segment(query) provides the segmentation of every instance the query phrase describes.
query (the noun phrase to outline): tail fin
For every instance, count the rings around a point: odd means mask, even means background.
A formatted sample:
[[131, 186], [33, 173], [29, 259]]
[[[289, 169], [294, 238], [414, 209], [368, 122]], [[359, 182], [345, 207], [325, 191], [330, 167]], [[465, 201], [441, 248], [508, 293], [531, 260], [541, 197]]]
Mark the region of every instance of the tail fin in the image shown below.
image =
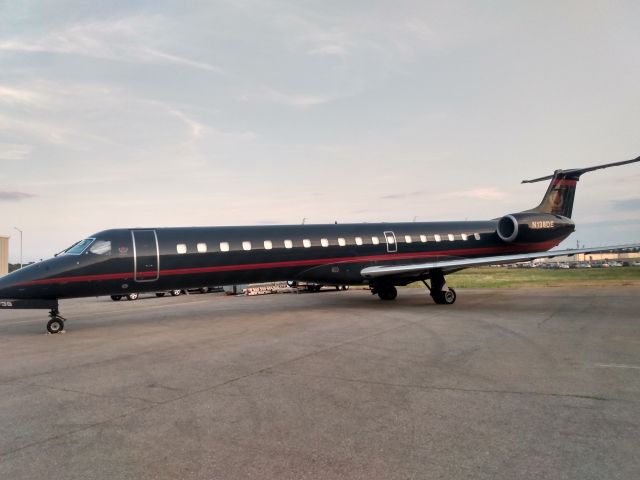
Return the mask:
[[580, 169], [556, 170], [553, 175], [538, 178], [530, 180], [523, 180], [522, 183], [532, 183], [551, 179], [550, 184], [540, 204], [536, 207], [525, 212], [548, 213], [571, 218], [576, 187], [581, 175], [594, 170], [623, 165], [640, 161], [640, 156], [635, 159], [589, 167]]

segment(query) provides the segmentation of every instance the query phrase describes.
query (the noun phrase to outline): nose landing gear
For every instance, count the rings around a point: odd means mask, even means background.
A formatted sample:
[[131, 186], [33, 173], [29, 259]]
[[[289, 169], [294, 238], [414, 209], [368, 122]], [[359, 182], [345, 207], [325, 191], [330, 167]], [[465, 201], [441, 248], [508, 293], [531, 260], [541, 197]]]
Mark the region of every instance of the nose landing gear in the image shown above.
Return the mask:
[[67, 320], [59, 314], [58, 308], [52, 308], [49, 313], [50, 320], [48, 322], [46, 327], [49, 334], [56, 334], [62, 332], [64, 329], [64, 322]]

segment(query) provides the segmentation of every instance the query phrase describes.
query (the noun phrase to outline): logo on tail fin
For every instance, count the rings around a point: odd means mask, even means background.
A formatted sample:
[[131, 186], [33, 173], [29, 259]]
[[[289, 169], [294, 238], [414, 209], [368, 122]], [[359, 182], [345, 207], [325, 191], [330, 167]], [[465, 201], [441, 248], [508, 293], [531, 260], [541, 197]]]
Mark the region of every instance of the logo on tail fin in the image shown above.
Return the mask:
[[523, 180], [523, 183], [532, 183], [551, 179], [550, 184], [541, 203], [536, 207], [522, 213], [528, 213], [532, 212], [559, 215], [570, 218], [572, 213], [576, 187], [578, 181], [581, 175], [588, 172], [600, 169], [640, 162], [640, 157], [633, 159], [590, 167], [578, 169], [560, 170], [556, 170], [553, 175], [538, 178], [531, 180]]

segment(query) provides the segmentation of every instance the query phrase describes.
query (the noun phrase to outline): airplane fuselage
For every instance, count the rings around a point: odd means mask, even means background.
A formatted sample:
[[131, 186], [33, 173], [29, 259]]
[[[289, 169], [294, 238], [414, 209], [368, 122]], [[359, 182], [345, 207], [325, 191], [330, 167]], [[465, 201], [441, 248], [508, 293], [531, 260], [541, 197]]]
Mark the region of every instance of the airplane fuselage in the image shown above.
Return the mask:
[[[570, 219], [557, 215], [531, 213], [520, 219], [518, 237], [507, 243], [497, 232], [499, 219], [485, 221], [264, 226], [114, 229], [96, 233], [79, 245], [54, 258], [29, 266], [0, 280], [0, 298], [32, 298], [47, 299], [107, 295], [125, 295], [132, 292], [148, 292], [206, 286], [291, 280], [330, 284], [361, 284], [370, 282], [359, 273], [363, 268], [379, 265], [412, 264], [432, 260], [483, 257], [546, 250], [555, 246], [574, 231], [574, 224]], [[395, 283], [402, 284], [404, 279], [398, 278]], [[406, 278], [405, 284], [417, 278]]]

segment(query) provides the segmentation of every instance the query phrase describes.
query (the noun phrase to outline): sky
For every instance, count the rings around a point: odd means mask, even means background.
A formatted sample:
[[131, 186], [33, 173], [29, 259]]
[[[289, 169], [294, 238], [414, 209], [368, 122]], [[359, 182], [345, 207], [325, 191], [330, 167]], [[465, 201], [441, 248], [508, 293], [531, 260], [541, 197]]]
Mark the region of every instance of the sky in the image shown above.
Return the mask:
[[[315, 1], [227, 0], [148, 1], [0, 0], [0, 235], [10, 235], [10, 260], [17, 263], [21, 249], [17, 227], [23, 230], [24, 262], [48, 257], [96, 231], [122, 227], [315, 223], [487, 219], [537, 206], [546, 188], [544, 183], [520, 185], [522, 179], [548, 175], [556, 169], [582, 167], [640, 156], [640, 1], [388, 1], [366, 0]], [[640, 164], [586, 174], [578, 186], [574, 214], [577, 230], [564, 245], [598, 245], [640, 242]]]

